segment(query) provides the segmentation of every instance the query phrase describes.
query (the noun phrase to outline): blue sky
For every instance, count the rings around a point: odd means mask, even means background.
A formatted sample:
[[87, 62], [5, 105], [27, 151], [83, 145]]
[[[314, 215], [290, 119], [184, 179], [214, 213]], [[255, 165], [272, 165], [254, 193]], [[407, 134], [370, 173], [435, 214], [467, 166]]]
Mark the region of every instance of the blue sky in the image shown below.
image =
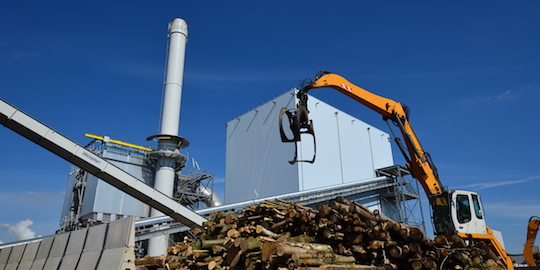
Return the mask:
[[[190, 27], [186, 56], [180, 134], [192, 143], [187, 149], [203, 168], [214, 174], [219, 187], [223, 186], [225, 162], [225, 122], [298, 85], [301, 80], [312, 77], [320, 70], [330, 70], [373, 92], [406, 104], [412, 109], [411, 122], [425, 149], [430, 152], [439, 170], [442, 182], [451, 188], [477, 191], [482, 195], [489, 227], [502, 231], [509, 253], [520, 253], [525, 239], [525, 229], [529, 216], [540, 215], [540, 164], [538, 156], [540, 145], [537, 138], [540, 97], [540, 1], [339, 1], [331, 4], [327, 1], [112, 1], [3, 1], [0, 6], [0, 97], [81, 144], [90, 142], [85, 133], [102, 135], [136, 144], [153, 146], [144, 140], [157, 132], [163, 85], [168, 22], [177, 16], [185, 19]], [[15, 240], [14, 224], [29, 219], [34, 223], [20, 234], [50, 235], [57, 229], [70, 164], [4, 127], [0, 127], [0, 225], [0, 240], [6, 242]], [[380, 116], [331, 89], [311, 91], [315, 96], [383, 130], [388, 130]]]

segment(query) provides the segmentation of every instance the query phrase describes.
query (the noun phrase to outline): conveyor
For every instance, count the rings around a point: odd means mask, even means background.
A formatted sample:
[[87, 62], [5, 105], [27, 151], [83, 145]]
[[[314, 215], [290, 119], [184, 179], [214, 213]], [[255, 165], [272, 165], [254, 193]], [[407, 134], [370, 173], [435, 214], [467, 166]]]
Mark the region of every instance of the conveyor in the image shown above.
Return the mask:
[[206, 219], [175, 201], [169, 197], [155, 189], [109, 162], [87, 150], [82, 146], [35, 119], [2, 99], [0, 99], [0, 123], [10, 129], [73, 164], [92, 174], [128, 194], [190, 228], [200, 227]]

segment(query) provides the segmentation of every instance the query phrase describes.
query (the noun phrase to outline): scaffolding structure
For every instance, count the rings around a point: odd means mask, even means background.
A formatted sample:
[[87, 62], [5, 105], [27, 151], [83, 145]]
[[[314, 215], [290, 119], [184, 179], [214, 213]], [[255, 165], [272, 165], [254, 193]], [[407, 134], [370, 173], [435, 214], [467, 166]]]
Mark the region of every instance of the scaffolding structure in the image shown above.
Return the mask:
[[200, 170], [187, 169], [183, 168], [177, 175], [178, 179], [175, 184], [175, 191], [173, 197], [176, 200], [181, 204], [192, 210], [196, 210], [203, 209], [208, 207], [208, 202], [212, 200], [212, 195], [200, 191], [209, 190], [214, 190], [214, 175]]
[[[396, 165], [376, 170], [377, 176], [385, 176], [393, 180], [394, 184], [393, 186], [385, 189], [381, 194], [381, 199], [389, 203], [385, 205], [395, 206], [394, 210], [397, 213], [394, 218], [395, 221], [415, 226], [425, 232], [425, 223], [423, 210], [418, 185], [418, 181], [411, 179], [408, 169], [400, 165]], [[413, 185], [413, 180], [415, 184]]]

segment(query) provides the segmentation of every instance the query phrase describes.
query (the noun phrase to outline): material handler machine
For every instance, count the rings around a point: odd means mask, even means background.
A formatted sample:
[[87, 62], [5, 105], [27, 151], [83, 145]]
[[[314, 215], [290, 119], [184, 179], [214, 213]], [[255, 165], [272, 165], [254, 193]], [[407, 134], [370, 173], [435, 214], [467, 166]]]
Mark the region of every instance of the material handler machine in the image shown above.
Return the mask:
[[[280, 130], [282, 141], [296, 143], [301, 140], [302, 134], [312, 135], [315, 142], [315, 135], [312, 121], [308, 117], [308, 90], [320, 88], [333, 88], [382, 115], [387, 124], [389, 121], [399, 128], [404, 144], [400, 138], [396, 136], [388, 124], [395, 140], [405, 159], [412, 176], [420, 182], [429, 200], [432, 211], [432, 219], [435, 234], [447, 236], [457, 234], [471, 245], [476, 242], [485, 242], [506, 267], [508, 269], [514, 269], [512, 261], [485, 221], [482, 205], [479, 194], [468, 191], [447, 189], [442, 184], [439, 178], [437, 170], [428, 152], [423, 149], [409, 121], [409, 108], [403, 104], [390, 99], [379, 96], [351, 83], [341, 76], [325, 71], [321, 71], [316, 75], [315, 79], [301, 86], [297, 93], [298, 103], [295, 109], [282, 108], [280, 115]], [[283, 126], [283, 116], [287, 117], [292, 137], [288, 137]], [[297, 160], [297, 153], [290, 163], [301, 162], [307, 162], [314, 163], [316, 152], [311, 160]]]

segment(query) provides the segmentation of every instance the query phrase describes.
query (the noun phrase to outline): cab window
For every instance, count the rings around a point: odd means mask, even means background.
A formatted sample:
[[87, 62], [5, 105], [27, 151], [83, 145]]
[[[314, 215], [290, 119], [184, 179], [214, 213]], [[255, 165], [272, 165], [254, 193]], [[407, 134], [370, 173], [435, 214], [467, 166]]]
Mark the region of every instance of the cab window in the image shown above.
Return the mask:
[[456, 206], [457, 218], [459, 223], [466, 223], [471, 221], [471, 215], [470, 204], [469, 199], [467, 195], [457, 195], [457, 201]]
[[480, 219], [483, 219], [483, 216], [481, 207], [479, 197], [478, 195], [473, 194], [472, 196], [472, 200], [475, 213], [476, 217]]

